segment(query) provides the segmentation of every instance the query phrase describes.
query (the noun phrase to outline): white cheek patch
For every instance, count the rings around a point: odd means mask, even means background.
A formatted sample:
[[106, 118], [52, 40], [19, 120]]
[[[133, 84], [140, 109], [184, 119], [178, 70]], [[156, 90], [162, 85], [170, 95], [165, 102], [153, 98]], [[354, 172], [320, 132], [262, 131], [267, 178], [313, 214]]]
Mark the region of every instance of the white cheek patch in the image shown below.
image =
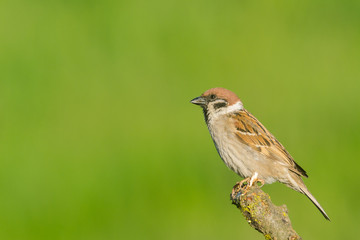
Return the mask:
[[236, 111], [241, 110], [243, 110], [244, 109], [243, 104], [239, 101], [234, 104], [226, 108], [228, 114], [229, 113]]
[[[216, 109], [214, 108], [214, 104], [209, 105], [208, 108], [208, 117], [210, 122], [218, 118], [219, 117], [236, 111], [243, 110], [243, 104], [239, 101], [234, 104], [230, 106]], [[221, 103], [220, 101], [217, 103]]]
[[218, 109], [219, 110], [215, 110], [215, 115], [219, 115], [218, 116], [225, 114], [231, 113], [237, 111], [245, 109], [243, 108], [243, 104], [239, 101], [238, 102], [230, 106]]

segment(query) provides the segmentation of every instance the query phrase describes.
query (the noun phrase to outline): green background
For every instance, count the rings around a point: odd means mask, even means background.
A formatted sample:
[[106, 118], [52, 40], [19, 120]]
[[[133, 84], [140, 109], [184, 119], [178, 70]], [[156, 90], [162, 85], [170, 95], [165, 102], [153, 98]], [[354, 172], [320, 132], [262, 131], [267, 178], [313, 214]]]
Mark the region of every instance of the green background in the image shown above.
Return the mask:
[[264, 239], [261, 235], [249, 227], [237, 209], [230, 204], [229, 195], [232, 187], [240, 178], [224, 165], [217, 154], [203, 119], [201, 109], [188, 102], [211, 87], [225, 87], [237, 93], [246, 106], [283, 144], [310, 176], [305, 183], [330, 216], [331, 222], [326, 221], [306, 197], [278, 183], [263, 187], [277, 205], [287, 204], [294, 228], [305, 239], [355, 239], [358, 234], [360, 211], [359, 199], [360, 111], [360, 1], [287, 1], [154, 0], [100, 1], [45, 1], [1, 0], [0, 8], [0, 239], [65, 239]]

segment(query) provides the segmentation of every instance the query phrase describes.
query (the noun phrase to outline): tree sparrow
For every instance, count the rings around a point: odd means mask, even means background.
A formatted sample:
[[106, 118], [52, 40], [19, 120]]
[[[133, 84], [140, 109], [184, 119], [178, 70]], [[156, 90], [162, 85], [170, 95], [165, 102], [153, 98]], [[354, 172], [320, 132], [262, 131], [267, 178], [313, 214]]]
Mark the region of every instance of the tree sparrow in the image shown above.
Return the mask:
[[213, 88], [208, 90], [200, 96], [192, 100], [191, 103], [201, 106], [203, 110], [206, 123], [216, 148], [221, 158], [228, 167], [236, 173], [245, 179], [240, 183], [247, 182], [249, 188], [256, 181], [268, 184], [278, 181], [295, 190], [306, 195], [320, 211], [327, 220], [330, 220], [328, 216], [324, 210], [307, 188], [304, 183], [301, 176], [308, 177], [304, 169], [299, 166], [279, 141], [249, 112], [244, 108], [242, 103], [236, 94], [224, 88]]

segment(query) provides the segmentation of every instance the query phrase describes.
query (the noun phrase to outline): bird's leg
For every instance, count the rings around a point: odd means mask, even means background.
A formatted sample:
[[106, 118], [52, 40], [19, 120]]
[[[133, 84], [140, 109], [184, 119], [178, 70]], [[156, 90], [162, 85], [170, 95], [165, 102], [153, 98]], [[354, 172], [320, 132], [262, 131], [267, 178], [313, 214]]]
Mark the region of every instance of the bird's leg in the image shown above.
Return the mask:
[[260, 182], [262, 185], [261, 184], [260, 189], [263, 185], [264, 186], [265, 182], [264, 180], [257, 178], [258, 177], [258, 173], [256, 171], [252, 176], [250, 180], [249, 187], [250, 187], [256, 182]]
[[250, 188], [257, 179], [258, 174], [256, 171], [252, 176], [249, 183], [249, 186]]
[[263, 185], [259, 186], [262, 187], [265, 183], [265, 181], [256, 177], [258, 177], [258, 173], [256, 172], [250, 177], [246, 178], [239, 182], [233, 187], [232, 192], [232, 196], [236, 196], [234, 195], [241, 190], [242, 190], [242, 193], [240, 194], [244, 195], [247, 193], [250, 188], [251, 187], [252, 187], [254, 183], [259, 182]]
[[[260, 182], [262, 184], [261, 187], [265, 184], [265, 181], [261, 179], [256, 178], [258, 177], [258, 173], [256, 171], [251, 177], [249, 182], [245, 187], [244, 191], [243, 191], [242, 195], [245, 195], [248, 191], [253, 185], [256, 182]], [[247, 179], [249, 179], [248, 177]]]
[[245, 195], [253, 184], [254, 182], [255, 181], [256, 181], [258, 174], [256, 171], [252, 176], [251, 178], [247, 178], [242, 181], [241, 182], [240, 184], [244, 182], [245, 180], [248, 184], [244, 187], [244, 192], [243, 190], [242, 195]]

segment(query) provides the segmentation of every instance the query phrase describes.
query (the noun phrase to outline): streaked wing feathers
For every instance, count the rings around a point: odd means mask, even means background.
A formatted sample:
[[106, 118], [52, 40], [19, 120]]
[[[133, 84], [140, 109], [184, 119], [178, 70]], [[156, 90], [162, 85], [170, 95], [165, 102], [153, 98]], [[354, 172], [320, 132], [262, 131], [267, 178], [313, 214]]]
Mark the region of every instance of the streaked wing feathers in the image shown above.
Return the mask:
[[303, 176], [308, 177], [304, 169], [303, 169], [295, 162], [291, 156], [277, 139], [255, 118], [252, 114], [245, 110], [243, 110], [232, 114], [231, 117], [234, 121], [236, 129], [236, 134], [239, 140], [243, 143], [249, 146], [256, 151], [257, 151], [271, 159], [280, 161], [280, 163], [288, 166], [290, 170], [299, 175]]

